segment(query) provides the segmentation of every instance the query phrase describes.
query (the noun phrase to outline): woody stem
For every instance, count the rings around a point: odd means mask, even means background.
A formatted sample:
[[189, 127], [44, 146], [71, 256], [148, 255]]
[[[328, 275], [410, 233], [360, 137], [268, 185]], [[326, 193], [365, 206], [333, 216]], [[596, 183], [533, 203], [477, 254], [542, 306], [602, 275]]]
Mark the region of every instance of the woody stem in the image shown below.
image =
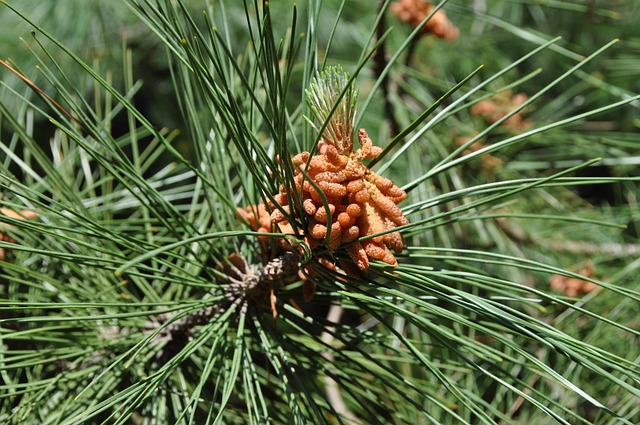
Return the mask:
[[[400, 133], [400, 128], [399, 124], [395, 118], [393, 111], [393, 106], [390, 100], [390, 80], [388, 74], [383, 75], [384, 71], [387, 66], [386, 49], [386, 43], [384, 40], [379, 46], [374, 56], [374, 65], [373, 70], [376, 77], [381, 79], [381, 85], [383, 93], [386, 117], [389, 123], [391, 134], [395, 135]], [[376, 39], [379, 40], [384, 36], [386, 25], [386, 10], [383, 10], [385, 4], [385, 0], [380, 0], [378, 8], [378, 12], [380, 15], [380, 19], [376, 31]]]

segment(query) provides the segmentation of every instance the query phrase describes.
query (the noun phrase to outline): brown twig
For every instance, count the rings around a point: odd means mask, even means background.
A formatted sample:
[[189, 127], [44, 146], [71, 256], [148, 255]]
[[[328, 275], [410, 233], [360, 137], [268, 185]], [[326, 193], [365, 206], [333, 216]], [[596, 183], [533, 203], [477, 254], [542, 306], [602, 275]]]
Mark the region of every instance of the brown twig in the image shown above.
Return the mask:
[[[342, 419], [351, 424], [358, 424], [362, 423], [359, 419], [345, 404], [341, 394], [340, 389], [336, 381], [327, 374], [324, 378], [325, 387], [328, 401], [335, 411]], [[333, 323], [339, 323], [344, 311], [341, 305], [332, 304], [327, 315], [327, 321]], [[334, 339], [333, 334], [335, 327], [326, 327], [321, 336], [322, 342], [330, 346]], [[327, 362], [333, 362], [334, 358], [333, 354], [329, 352], [325, 352], [321, 354]]]
[[88, 132], [78, 119], [77, 119], [69, 112], [65, 109], [56, 101], [49, 95], [41, 89], [33, 82], [20, 72], [14, 68], [8, 63], [1, 59], [0, 60], [0, 64], [6, 68], [28, 85], [32, 89], [38, 94], [44, 98], [53, 105], [59, 110], [66, 116], [75, 122], [83, 131]]
[[[259, 311], [269, 310], [272, 306], [271, 293], [275, 282], [286, 280], [297, 275], [300, 265], [300, 260], [298, 255], [292, 252], [285, 252], [257, 270], [247, 265], [245, 259], [235, 254], [225, 268], [225, 276], [220, 279], [222, 284], [225, 295], [229, 303], [220, 304], [209, 306], [191, 313], [169, 324], [158, 334], [159, 338], [170, 340], [188, 338], [195, 327], [207, 323], [216, 315], [225, 311], [230, 304], [239, 304], [242, 311], [252, 307]], [[171, 314], [162, 314], [155, 318], [152, 328], [160, 326], [170, 320], [175, 315]]]
[[[400, 126], [394, 115], [394, 109], [390, 97], [390, 79], [388, 73], [383, 75], [384, 71], [388, 64], [386, 54], [386, 42], [382, 41], [373, 57], [374, 63], [373, 71], [375, 76], [381, 80], [381, 84], [384, 100], [385, 113], [390, 127], [390, 131], [392, 135], [396, 135], [400, 133]], [[386, 10], [384, 10], [385, 0], [380, 0], [378, 8], [378, 12], [381, 16], [376, 30], [376, 40], [382, 39], [386, 29]]]

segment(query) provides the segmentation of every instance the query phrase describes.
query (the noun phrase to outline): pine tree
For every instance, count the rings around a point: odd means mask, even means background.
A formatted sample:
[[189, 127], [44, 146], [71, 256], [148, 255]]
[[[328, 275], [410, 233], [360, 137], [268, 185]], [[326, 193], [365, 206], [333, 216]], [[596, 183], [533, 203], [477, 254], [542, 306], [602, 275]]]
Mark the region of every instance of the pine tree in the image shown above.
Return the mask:
[[[626, 166], [639, 156], [632, 136], [624, 132], [584, 134], [595, 119], [626, 113], [637, 106], [640, 96], [591, 72], [591, 64], [611, 51], [614, 41], [585, 54], [501, 18], [527, 10], [540, 19], [552, 7], [494, 2], [485, 12], [452, 3], [426, 7], [424, 2], [379, 2], [359, 9], [348, 2], [314, 1], [298, 6], [291, 3], [164, 0], [125, 0], [147, 37], [154, 36], [155, 52], [165, 52], [173, 96], [141, 108], [134, 47], [124, 43], [122, 78], [111, 79], [101, 63], [89, 63], [12, 3], [0, 4], [34, 29], [28, 45], [39, 65], [37, 77], [4, 57], [5, 82], [0, 111], [0, 420], [14, 424], [351, 423], [635, 423], [639, 416], [637, 245], [624, 240], [623, 228], [637, 218], [637, 176]], [[591, 205], [577, 195], [588, 185], [617, 185], [618, 204]], [[519, 38], [512, 50], [526, 49], [518, 59], [496, 52], [487, 25]], [[575, 16], [611, 18], [609, 10], [576, 5]], [[464, 51], [472, 47], [496, 60], [484, 69]], [[540, 57], [563, 62], [546, 73], [531, 68]], [[615, 176], [589, 176], [597, 162], [616, 168]], [[167, 130], [153, 119], [169, 115], [181, 128]]]

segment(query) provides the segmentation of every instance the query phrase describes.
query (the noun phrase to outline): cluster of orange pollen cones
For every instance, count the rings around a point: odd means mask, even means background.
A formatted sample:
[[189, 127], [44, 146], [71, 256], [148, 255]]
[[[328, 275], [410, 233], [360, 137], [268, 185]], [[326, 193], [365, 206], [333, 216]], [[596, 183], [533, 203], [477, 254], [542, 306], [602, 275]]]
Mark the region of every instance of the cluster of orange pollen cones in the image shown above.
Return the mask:
[[[258, 232], [279, 232], [287, 234], [296, 234], [287, 217], [301, 218], [306, 227], [302, 236], [312, 251], [322, 247], [331, 254], [343, 247], [353, 262], [341, 260], [340, 267], [348, 276], [356, 276], [369, 268], [370, 260], [375, 259], [391, 265], [397, 265], [396, 255], [404, 249], [404, 240], [396, 227], [409, 223], [397, 205], [406, 198], [407, 194], [389, 179], [378, 175], [361, 161], [375, 159], [383, 149], [374, 145], [364, 129], [359, 129], [358, 136], [361, 147], [353, 152], [349, 136], [338, 142], [326, 139], [319, 142], [317, 155], [311, 156], [310, 152], [303, 152], [291, 158], [294, 169], [294, 187], [280, 186], [279, 192], [268, 203], [237, 210]], [[324, 265], [335, 265], [331, 259], [317, 258]], [[282, 239], [282, 247], [286, 249], [289, 245]], [[289, 205], [290, 199], [296, 205]]]

